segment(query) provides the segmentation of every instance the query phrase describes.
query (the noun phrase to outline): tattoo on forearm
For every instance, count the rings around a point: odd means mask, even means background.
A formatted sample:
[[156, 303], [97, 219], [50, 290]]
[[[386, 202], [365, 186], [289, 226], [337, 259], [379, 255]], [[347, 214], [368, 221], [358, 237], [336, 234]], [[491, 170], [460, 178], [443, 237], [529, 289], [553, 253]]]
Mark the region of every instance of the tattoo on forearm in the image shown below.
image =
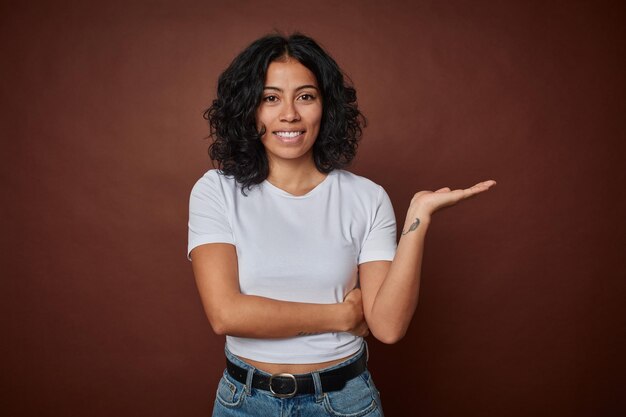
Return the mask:
[[416, 230], [420, 222], [419, 218], [416, 218], [415, 221], [406, 232], [402, 232], [402, 235], [405, 235], [410, 232]]
[[302, 332], [298, 332], [297, 336], [307, 336], [321, 334], [318, 332], [306, 332], [300, 331]]

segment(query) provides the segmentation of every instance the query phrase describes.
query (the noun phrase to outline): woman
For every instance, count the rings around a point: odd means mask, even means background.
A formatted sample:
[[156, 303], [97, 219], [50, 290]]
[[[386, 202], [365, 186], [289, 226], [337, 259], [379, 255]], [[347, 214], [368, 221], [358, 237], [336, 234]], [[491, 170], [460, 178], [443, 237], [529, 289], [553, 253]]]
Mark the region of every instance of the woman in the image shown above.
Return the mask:
[[417, 304], [424, 237], [433, 212], [488, 189], [496, 182], [487, 181], [465, 190], [422, 191], [415, 194], [408, 209], [400, 242], [396, 244], [395, 216], [388, 195], [380, 185], [343, 169], [354, 157], [364, 120], [357, 107], [355, 90], [347, 84], [336, 62], [309, 37], [294, 33], [291, 37], [265, 36], [242, 51], [219, 78], [217, 98], [205, 114], [215, 140], [210, 147], [211, 159], [219, 161], [220, 169], [209, 170], [196, 184], [191, 192], [188, 253], [206, 314], [215, 333], [226, 335], [227, 367], [219, 383], [213, 416], [297, 415], [302, 416], [383, 416], [378, 392], [366, 367], [367, 353], [364, 337], [370, 333], [383, 343], [395, 343], [404, 336]]

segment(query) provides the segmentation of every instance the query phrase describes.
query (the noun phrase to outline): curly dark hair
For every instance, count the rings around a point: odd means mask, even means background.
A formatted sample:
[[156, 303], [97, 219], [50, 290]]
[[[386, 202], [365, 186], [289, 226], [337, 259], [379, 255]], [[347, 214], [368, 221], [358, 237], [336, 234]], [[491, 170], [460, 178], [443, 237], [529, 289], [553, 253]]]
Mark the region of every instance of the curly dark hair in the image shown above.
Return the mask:
[[278, 34], [265, 36], [255, 41], [239, 54], [220, 76], [218, 82], [217, 97], [202, 116], [210, 122], [210, 136], [214, 138], [208, 150], [211, 159], [218, 162], [218, 167], [225, 175], [232, 176], [241, 184], [241, 192], [245, 195], [244, 189], [263, 182], [268, 176], [269, 166], [265, 148], [260, 139], [264, 132], [257, 132], [255, 116], [257, 108], [261, 102], [267, 69], [271, 62], [288, 58], [294, 58], [310, 70], [316, 77], [322, 98], [322, 116], [319, 134], [313, 146], [313, 156], [316, 167], [320, 172], [329, 173], [334, 169], [347, 167], [355, 156], [362, 129], [366, 124], [366, 119], [358, 109], [356, 93], [348, 76], [344, 74], [335, 61], [311, 38], [296, 32], [288, 37]]

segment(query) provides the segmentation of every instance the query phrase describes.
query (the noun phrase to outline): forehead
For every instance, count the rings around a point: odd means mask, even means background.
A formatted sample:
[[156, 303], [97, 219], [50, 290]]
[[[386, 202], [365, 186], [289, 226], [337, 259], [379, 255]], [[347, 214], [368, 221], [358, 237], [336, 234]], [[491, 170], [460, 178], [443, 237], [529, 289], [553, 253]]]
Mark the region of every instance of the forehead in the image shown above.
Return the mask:
[[294, 59], [290, 59], [286, 61], [274, 61], [269, 64], [266, 75], [265, 82], [265, 86], [271, 86], [283, 88], [296, 88], [299, 86], [308, 84], [311, 85], [318, 86], [317, 79], [313, 73], [301, 63]]

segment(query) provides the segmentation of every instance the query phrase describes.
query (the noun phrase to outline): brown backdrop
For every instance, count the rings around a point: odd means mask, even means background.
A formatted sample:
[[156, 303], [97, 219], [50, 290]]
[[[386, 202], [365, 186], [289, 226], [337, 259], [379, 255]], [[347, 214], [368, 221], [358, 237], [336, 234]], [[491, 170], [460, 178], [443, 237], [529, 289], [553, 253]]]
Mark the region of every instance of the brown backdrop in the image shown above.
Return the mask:
[[223, 364], [223, 339], [212, 334], [203, 312], [185, 253], [188, 194], [193, 183], [209, 168], [203, 111], [214, 95], [217, 76], [244, 45], [273, 29], [304, 31], [328, 49], [353, 80], [369, 124], [352, 171], [382, 184], [388, 191], [400, 220], [414, 192], [446, 186], [463, 187], [491, 177], [499, 181], [496, 190], [437, 214], [427, 237], [420, 304], [407, 338], [392, 347], [372, 341], [371, 368], [389, 416], [610, 416], [624, 412], [623, 391], [626, 322], [624, 160], [625, 152], [624, 2], [433, 1], [409, 2], [341, 1], [269, 1], [1, 2], [1, 171], [2, 175], [1, 293], [2, 355], [0, 414], [7, 416], [207, 416]]

